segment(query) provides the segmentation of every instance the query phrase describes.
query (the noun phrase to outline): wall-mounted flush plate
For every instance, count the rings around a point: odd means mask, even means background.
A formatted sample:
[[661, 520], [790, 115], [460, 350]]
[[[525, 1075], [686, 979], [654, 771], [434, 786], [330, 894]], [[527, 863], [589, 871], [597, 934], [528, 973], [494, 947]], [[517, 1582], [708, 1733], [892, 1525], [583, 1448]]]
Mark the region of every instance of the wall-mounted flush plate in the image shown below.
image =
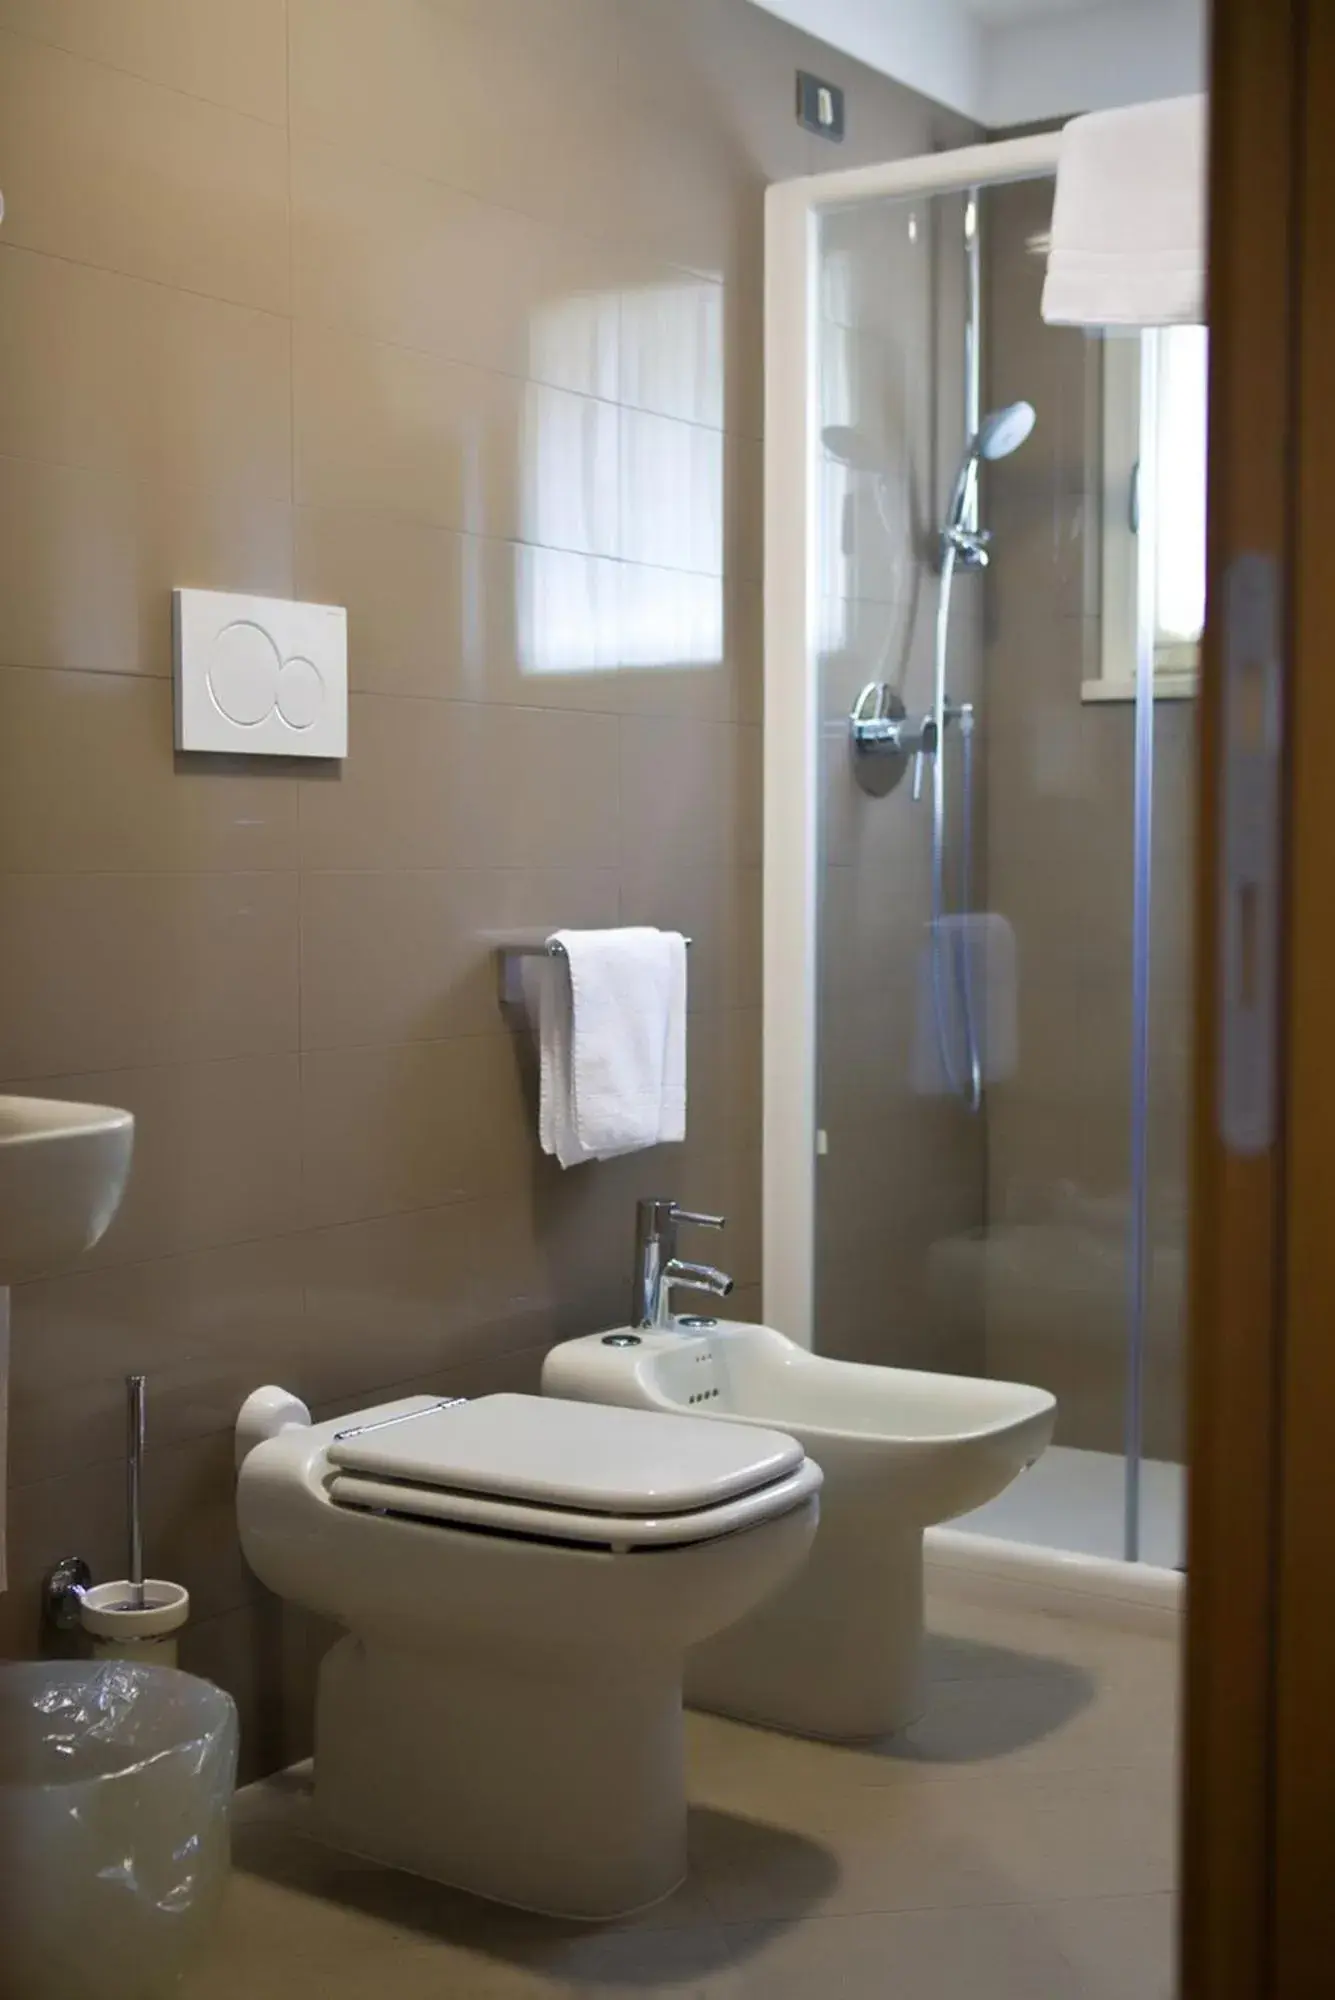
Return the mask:
[[843, 90], [807, 72], [799, 71], [797, 75], [797, 119], [806, 129], [832, 141], [841, 142], [845, 134], [845, 98]]
[[347, 753], [347, 620], [344, 608], [200, 590], [178, 589], [173, 593], [176, 748], [186, 751], [342, 759]]

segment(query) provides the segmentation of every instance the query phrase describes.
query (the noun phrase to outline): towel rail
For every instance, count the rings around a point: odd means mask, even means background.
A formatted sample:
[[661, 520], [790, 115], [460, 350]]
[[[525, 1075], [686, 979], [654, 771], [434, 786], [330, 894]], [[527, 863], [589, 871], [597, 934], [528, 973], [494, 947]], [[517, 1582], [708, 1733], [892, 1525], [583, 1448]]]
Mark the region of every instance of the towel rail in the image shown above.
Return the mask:
[[[564, 946], [554, 935], [543, 939], [504, 941], [497, 945], [499, 996], [503, 1004], [518, 1004], [524, 1000], [522, 961], [537, 957], [569, 957]], [[688, 950], [694, 941], [687, 935], [683, 940]]]

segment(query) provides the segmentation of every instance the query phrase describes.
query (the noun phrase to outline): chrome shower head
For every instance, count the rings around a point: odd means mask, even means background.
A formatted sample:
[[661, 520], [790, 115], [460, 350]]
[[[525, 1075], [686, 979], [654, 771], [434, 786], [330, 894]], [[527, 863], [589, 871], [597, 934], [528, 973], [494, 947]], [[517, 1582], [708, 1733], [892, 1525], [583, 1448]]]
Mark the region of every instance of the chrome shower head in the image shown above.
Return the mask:
[[953, 550], [952, 558], [966, 567], [986, 567], [988, 535], [971, 523], [978, 467], [982, 460], [994, 461], [1009, 456], [1029, 438], [1036, 421], [1035, 406], [1021, 399], [984, 416], [963, 455], [951, 496], [942, 533], [942, 548]]
[[1035, 407], [1027, 401], [1019, 400], [1001, 409], [989, 413], [982, 419], [971, 447], [971, 455], [991, 461], [1008, 456], [1020, 447], [1030, 436], [1036, 421]]

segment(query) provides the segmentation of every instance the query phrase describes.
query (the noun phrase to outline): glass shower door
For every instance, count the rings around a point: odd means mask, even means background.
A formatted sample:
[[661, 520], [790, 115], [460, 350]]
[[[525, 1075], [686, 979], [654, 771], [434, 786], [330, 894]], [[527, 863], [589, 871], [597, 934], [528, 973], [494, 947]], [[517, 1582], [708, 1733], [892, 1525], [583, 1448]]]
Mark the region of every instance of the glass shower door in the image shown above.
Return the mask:
[[[962, 1527], [1092, 1554], [1178, 1560], [1184, 1123], [1187, 1040], [1191, 703], [1182, 654], [1158, 658], [1180, 680], [1138, 700], [1141, 343], [1044, 326], [1039, 309], [1052, 182], [1029, 180], [909, 200], [869, 199], [820, 217], [817, 669], [821, 742], [814, 1333], [819, 1350], [847, 1358], [1041, 1383], [1059, 1399], [1056, 1442], [1036, 1468]], [[971, 428], [971, 355], [977, 354], [981, 415], [1031, 403], [1036, 421], [976, 460], [976, 514], [966, 509], [947, 622], [945, 726], [930, 738], [946, 540]], [[939, 778], [943, 806], [939, 844], [931, 805]], [[967, 1089], [973, 1057], [983, 1089]]]

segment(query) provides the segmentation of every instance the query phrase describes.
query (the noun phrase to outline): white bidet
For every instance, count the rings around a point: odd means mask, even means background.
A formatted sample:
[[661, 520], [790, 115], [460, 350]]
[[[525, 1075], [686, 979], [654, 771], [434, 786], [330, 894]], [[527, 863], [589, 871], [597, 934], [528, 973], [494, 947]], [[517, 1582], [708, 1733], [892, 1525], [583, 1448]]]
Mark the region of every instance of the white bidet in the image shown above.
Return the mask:
[[696, 1645], [686, 1665], [686, 1692], [690, 1703], [799, 1733], [846, 1740], [873, 1738], [904, 1727], [922, 1712], [923, 1530], [991, 1500], [1040, 1455], [1051, 1438], [1057, 1403], [1045, 1390], [1006, 1383], [841, 1362], [817, 1356], [763, 1324], [720, 1323], [705, 1330], [618, 1330], [565, 1343], [548, 1353], [543, 1372], [544, 1393], [738, 1424], [781, 1428], [820, 1461], [824, 1475], [819, 1536], [811, 1558], [787, 1586], [730, 1627]]

